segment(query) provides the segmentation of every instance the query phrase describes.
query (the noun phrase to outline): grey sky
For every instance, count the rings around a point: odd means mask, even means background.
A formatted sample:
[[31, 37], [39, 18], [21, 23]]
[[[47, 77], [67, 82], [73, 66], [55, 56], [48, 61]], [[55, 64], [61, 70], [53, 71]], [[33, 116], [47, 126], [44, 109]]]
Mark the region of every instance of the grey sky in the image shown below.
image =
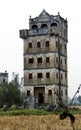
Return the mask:
[[[73, 97], [74, 94], [77, 89], [77, 88], [81, 82], [81, 64], [80, 60], [81, 46], [81, 8], [80, 0], [37, 0], [1, 0], [0, 3], [0, 72], [4, 72], [6, 69], [9, 73], [9, 77], [13, 71], [20, 74], [20, 77], [23, 76], [23, 43], [22, 39], [19, 38], [19, 30], [29, 28], [29, 16], [35, 17], [39, 15], [42, 11], [44, 9], [50, 14], [57, 15], [58, 11], [59, 11], [61, 16], [66, 19], [67, 17], [68, 23], [68, 77], [69, 95], [71, 97]], [[80, 92], [79, 94], [81, 94], [81, 89]]]

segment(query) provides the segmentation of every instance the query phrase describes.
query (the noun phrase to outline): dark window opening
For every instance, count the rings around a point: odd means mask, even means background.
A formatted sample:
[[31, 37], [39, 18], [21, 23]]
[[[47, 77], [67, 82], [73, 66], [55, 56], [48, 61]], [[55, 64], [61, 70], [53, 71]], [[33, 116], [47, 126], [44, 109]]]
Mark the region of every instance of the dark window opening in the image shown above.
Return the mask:
[[37, 78], [42, 78], [42, 73], [38, 73]]
[[64, 28], [64, 37], [66, 33], [66, 32]]
[[67, 95], [67, 89], [65, 89], [65, 95]]
[[46, 78], [50, 78], [50, 73], [48, 71], [46, 74]]
[[65, 60], [65, 65], [66, 63], [66, 58]]
[[48, 95], [52, 95], [52, 90], [48, 90]]
[[41, 47], [41, 43], [39, 42], [37, 42], [37, 47], [40, 48]]
[[32, 28], [33, 29], [37, 29], [39, 27], [37, 25], [33, 25]]
[[65, 51], [66, 53], [66, 43], [64, 46]]
[[50, 48], [49, 47], [49, 41], [46, 41], [46, 47]]
[[30, 64], [34, 63], [34, 59], [32, 58], [29, 59], [29, 64]]
[[3, 79], [3, 83], [5, 83], [5, 79]]
[[56, 73], [56, 77], [58, 80], [58, 73]]
[[32, 79], [32, 74], [30, 72], [29, 77], [29, 79]]
[[67, 72], [65, 72], [65, 78], [67, 78]]
[[43, 24], [42, 23], [41, 28], [47, 28], [47, 24]]
[[48, 57], [46, 57], [46, 63], [50, 62], [50, 58]]
[[42, 63], [42, 58], [38, 58], [37, 61], [38, 63]]
[[27, 90], [27, 97], [30, 96], [30, 90]]
[[57, 23], [52, 23], [51, 26], [56, 26], [57, 28]]
[[56, 63], [58, 63], [58, 57], [56, 57]]
[[29, 48], [32, 48], [32, 43], [29, 43]]
[[57, 93], [57, 97], [59, 94], [58, 89], [56, 93]]

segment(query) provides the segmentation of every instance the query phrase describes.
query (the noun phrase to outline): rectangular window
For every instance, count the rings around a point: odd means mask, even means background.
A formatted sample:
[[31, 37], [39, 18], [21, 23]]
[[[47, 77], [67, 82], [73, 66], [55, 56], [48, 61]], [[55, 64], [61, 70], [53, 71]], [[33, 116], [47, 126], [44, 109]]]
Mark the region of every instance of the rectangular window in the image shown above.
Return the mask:
[[65, 65], [66, 63], [66, 57], [65, 59]]
[[56, 73], [56, 77], [58, 80], [58, 73]]
[[48, 71], [46, 74], [46, 78], [50, 78], [50, 73]]
[[29, 48], [32, 48], [32, 43], [29, 43]]
[[27, 90], [27, 97], [30, 96], [30, 90]]
[[65, 72], [65, 78], [67, 78], [67, 72]]
[[46, 63], [50, 62], [50, 58], [48, 57], [46, 57]]
[[52, 95], [52, 90], [48, 90], [48, 95]]
[[5, 79], [3, 79], [3, 83], [5, 83]]
[[37, 42], [37, 47], [40, 48], [41, 47], [41, 43], [39, 42]]
[[42, 73], [38, 73], [37, 78], [42, 78]]
[[66, 43], [64, 46], [65, 51], [66, 53]]
[[56, 63], [58, 63], [58, 57], [56, 57]]
[[67, 89], [65, 89], [65, 95], [67, 95]]
[[29, 79], [32, 79], [32, 73], [29, 74]]
[[30, 64], [34, 63], [34, 59], [33, 58], [29, 58], [29, 64]]
[[46, 41], [46, 47], [50, 48], [49, 47], [49, 41]]
[[42, 63], [42, 58], [38, 58], [37, 61], [38, 63]]

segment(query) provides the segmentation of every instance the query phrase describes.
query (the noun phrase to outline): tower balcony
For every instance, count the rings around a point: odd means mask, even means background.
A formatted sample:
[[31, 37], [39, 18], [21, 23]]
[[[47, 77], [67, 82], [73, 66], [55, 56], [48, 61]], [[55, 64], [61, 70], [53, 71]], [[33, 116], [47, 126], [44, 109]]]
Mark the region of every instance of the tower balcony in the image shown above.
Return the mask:
[[43, 35], [48, 34], [48, 29], [46, 28], [41, 29], [43, 28], [37, 28], [39, 29], [33, 29], [28, 31], [28, 35], [31, 36], [39, 35]]
[[26, 39], [28, 34], [28, 30], [26, 29], [21, 30], [19, 31], [20, 35], [20, 38]]

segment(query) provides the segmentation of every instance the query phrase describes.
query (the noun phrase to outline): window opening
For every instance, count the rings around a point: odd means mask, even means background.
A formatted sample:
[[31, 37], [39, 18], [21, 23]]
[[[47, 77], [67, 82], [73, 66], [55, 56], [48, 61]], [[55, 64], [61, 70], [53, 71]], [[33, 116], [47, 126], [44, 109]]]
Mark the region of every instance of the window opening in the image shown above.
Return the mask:
[[46, 57], [46, 63], [50, 62], [50, 61], [49, 57]]
[[39, 42], [37, 42], [37, 47], [40, 48], [41, 47], [41, 43]]
[[52, 95], [52, 90], [48, 90], [48, 95]]
[[29, 43], [29, 48], [32, 48], [32, 43]]
[[30, 96], [30, 90], [27, 90], [27, 97]]
[[46, 78], [50, 78], [50, 73], [48, 71], [46, 74]]
[[34, 63], [34, 59], [32, 58], [29, 59], [29, 64], [30, 64]]
[[38, 73], [37, 78], [42, 78], [42, 73]]
[[49, 47], [49, 41], [46, 41], [46, 47], [50, 48]]
[[37, 61], [38, 63], [42, 63], [42, 58], [38, 58]]
[[29, 79], [32, 79], [32, 73], [29, 74]]

